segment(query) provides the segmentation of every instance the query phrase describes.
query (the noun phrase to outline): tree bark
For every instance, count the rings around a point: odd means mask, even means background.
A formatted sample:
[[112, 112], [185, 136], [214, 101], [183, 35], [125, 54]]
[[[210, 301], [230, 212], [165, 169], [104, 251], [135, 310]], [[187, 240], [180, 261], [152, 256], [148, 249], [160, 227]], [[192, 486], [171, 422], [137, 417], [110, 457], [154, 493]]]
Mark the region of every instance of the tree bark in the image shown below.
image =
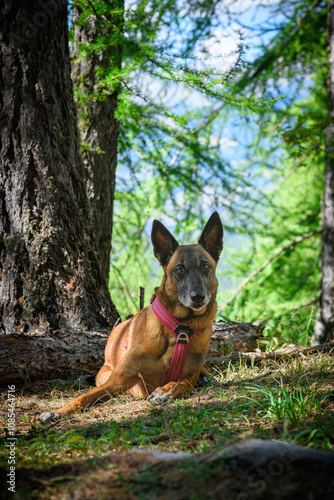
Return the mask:
[[[82, 154], [87, 179], [86, 186], [93, 217], [93, 224], [96, 240], [98, 257], [104, 277], [108, 281], [110, 261], [116, 164], [117, 160], [117, 144], [119, 124], [115, 117], [115, 112], [117, 107], [118, 87], [113, 91], [106, 91], [101, 83], [102, 77], [97, 75], [97, 70], [107, 73], [109, 67], [121, 68], [121, 43], [117, 41], [114, 29], [118, 32], [122, 30], [124, 5], [122, 0], [113, 0], [104, 5], [110, 7], [98, 18], [94, 13], [84, 22], [80, 22], [82, 12], [79, 7], [74, 6], [72, 19], [74, 24], [74, 41], [72, 53], [72, 77], [75, 87], [80, 95], [80, 100], [78, 104], [79, 120], [79, 128], [83, 145]], [[80, 56], [80, 46], [87, 43], [91, 48], [97, 41], [98, 37], [103, 37], [105, 49], [84, 56]], [[102, 99], [100, 92], [104, 90]]]
[[0, 77], [1, 126], [0, 189], [0, 330], [6, 333], [85, 328], [106, 328], [112, 326], [118, 315], [110, 299], [106, 283], [99, 266], [92, 229], [91, 214], [84, 181], [84, 169], [80, 155], [70, 70], [67, 19], [67, 2], [63, 0], [3, 0], [0, 15], [1, 72]]
[[259, 340], [266, 325], [262, 324], [257, 326], [251, 323], [247, 323], [225, 322], [221, 321], [213, 323], [213, 330], [208, 351], [206, 358], [206, 361], [219, 357], [223, 357], [234, 352], [254, 352], [259, 346]]
[[[17, 384], [38, 380], [59, 378], [64, 379], [82, 374], [96, 374], [103, 364], [104, 358], [104, 352], [110, 330], [101, 330], [96, 332], [90, 331], [59, 332], [53, 335], [0, 335], [0, 379], [2, 386], [8, 383]], [[207, 357], [208, 366], [212, 366], [211, 359], [219, 359], [229, 353], [254, 351], [258, 345], [257, 341], [265, 326], [256, 326], [249, 323], [242, 324], [218, 322], [213, 324], [213, 332]]]
[[16, 384], [29, 383], [37, 380], [64, 379], [85, 374], [96, 374], [103, 364], [105, 347], [107, 342], [109, 331], [96, 332], [74, 331], [70, 332], [58, 332], [53, 335], [38, 335], [32, 334], [26, 335], [16, 334], [0, 336], [0, 358], [1, 362], [0, 369], [0, 378], [2, 388], [8, 384]]
[[329, 37], [328, 46], [328, 60], [329, 64], [328, 77], [328, 87], [329, 107], [330, 123], [327, 130], [326, 145], [326, 158], [325, 181], [323, 216], [322, 249], [322, 280], [321, 287], [320, 308], [315, 330], [315, 339], [317, 344], [329, 340], [334, 340], [334, 0], [328, 0], [328, 33]]

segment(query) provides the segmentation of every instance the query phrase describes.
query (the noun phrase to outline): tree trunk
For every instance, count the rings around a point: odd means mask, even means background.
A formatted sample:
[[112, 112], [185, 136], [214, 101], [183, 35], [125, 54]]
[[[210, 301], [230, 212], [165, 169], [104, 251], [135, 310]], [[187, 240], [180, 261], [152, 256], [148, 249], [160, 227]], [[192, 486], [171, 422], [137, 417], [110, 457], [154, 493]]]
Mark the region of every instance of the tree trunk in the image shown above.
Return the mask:
[[[63, 332], [56, 335], [6, 335], [0, 336], [0, 380], [2, 385], [9, 383], [19, 384], [28, 381], [59, 378], [64, 379], [77, 376], [83, 373], [88, 374], [96, 374], [103, 364], [105, 348], [110, 331], [105, 330], [96, 332]], [[220, 364], [220, 359], [229, 353], [254, 351], [258, 345], [257, 341], [265, 326], [257, 326], [247, 323], [243, 324], [218, 322], [213, 324], [213, 332], [207, 357], [207, 365]], [[212, 360], [216, 360], [213, 364]]]
[[[121, 45], [114, 32], [121, 30], [124, 9], [123, 0], [113, 0], [107, 4], [109, 8], [104, 14], [98, 17], [93, 13], [84, 22], [80, 22], [82, 13], [79, 7], [73, 7], [74, 39], [72, 54], [72, 79], [80, 97], [78, 105], [79, 119], [79, 128], [83, 145], [82, 153], [87, 179], [87, 191], [93, 216], [93, 225], [96, 238], [98, 256], [103, 275], [108, 282], [110, 260], [116, 163], [117, 159], [117, 145], [119, 122], [114, 118], [117, 105], [118, 90], [104, 92], [101, 98], [102, 82], [102, 77], [96, 75], [97, 70], [104, 73], [110, 68], [121, 68]], [[103, 37], [105, 47], [97, 53], [93, 51], [88, 55], [80, 56], [80, 46], [84, 44], [91, 48], [99, 37]]]
[[315, 331], [315, 339], [317, 344], [325, 341], [334, 339], [334, 0], [328, 0], [328, 30], [329, 34], [328, 51], [329, 70], [328, 73], [328, 85], [329, 105], [330, 123], [327, 130], [326, 145], [326, 155], [325, 184], [323, 214], [322, 253], [322, 276], [320, 306], [319, 315]]
[[0, 330], [6, 333], [85, 328], [105, 328], [111, 326], [118, 316], [112, 302], [98, 262], [92, 228], [91, 216], [83, 175], [84, 170], [80, 154], [70, 72], [66, 0], [3, 0], [0, 15], [1, 72], [0, 77], [1, 126], [0, 203]]

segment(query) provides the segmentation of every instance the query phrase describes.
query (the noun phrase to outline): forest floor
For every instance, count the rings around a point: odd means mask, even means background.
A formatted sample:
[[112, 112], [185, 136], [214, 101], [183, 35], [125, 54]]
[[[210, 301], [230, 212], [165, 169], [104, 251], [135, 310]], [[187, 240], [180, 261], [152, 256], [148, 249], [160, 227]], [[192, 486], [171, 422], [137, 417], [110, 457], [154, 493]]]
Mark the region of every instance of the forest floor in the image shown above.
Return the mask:
[[[255, 498], [318, 498], [334, 498], [333, 474], [327, 479], [328, 470], [313, 471], [301, 464], [294, 487], [286, 480], [289, 468], [279, 462], [264, 469], [253, 470], [250, 464], [219, 462], [219, 466], [203, 461], [203, 457], [213, 457], [235, 443], [251, 439], [276, 440], [304, 446], [312, 449], [334, 451], [334, 359], [332, 354], [319, 353], [314, 356], [296, 358], [282, 362], [265, 361], [257, 367], [229, 366], [227, 370], [213, 373], [219, 384], [195, 389], [191, 396], [166, 405], [155, 406], [143, 400], [137, 400], [127, 395], [120, 395], [100, 405], [45, 426], [37, 424], [37, 418], [43, 411], [56, 410], [87, 389], [78, 381], [64, 381], [56, 380], [15, 389], [16, 438], [15, 443], [15, 495], [6, 489], [2, 490], [3, 498], [77, 499], [94, 498], [109, 499], [162, 498], [185, 499], [218, 498], [244, 500]], [[9, 478], [9, 444], [13, 442], [7, 428], [8, 390], [2, 393], [0, 406], [1, 424], [4, 430], [1, 440], [0, 482], [4, 484]], [[310, 493], [316, 482], [317, 494]]]

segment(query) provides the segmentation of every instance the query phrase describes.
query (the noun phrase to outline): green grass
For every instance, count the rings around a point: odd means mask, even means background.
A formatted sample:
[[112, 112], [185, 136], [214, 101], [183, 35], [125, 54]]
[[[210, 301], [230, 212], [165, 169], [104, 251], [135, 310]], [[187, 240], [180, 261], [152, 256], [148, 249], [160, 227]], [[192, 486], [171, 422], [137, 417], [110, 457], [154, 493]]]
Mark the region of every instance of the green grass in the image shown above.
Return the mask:
[[[303, 360], [294, 360], [281, 364], [271, 362], [261, 367], [231, 366], [224, 372], [216, 371], [215, 376], [223, 386], [198, 390], [189, 398], [176, 401], [168, 405], [156, 407], [144, 401], [137, 401], [128, 395], [119, 396], [102, 405], [66, 418], [59, 423], [46, 428], [31, 423], [33, 412], [25, 410], [31, 404], [31, 396], [24, 391], [17, 399], [18, 425], [17, 444], [19, 467], [45, 467], [87, 457], [99, 457], [112, 451], [128, 450], [134, 447], [203, 453], [215, 452], [238, 440], [248, 437], [279, 439], [327, 450], [333, 449], [334, 421], [333, 417], [334, 397], [333, 357], [326, 355], [319, 355]], [[50, 408], [59, 406], [78, 393], [71, 388], [62, 390], [53, 388], [45, 393], [42, 401]], [[6, 438], [2, 438], [1, 448], [4, 462], [6, 462], [5, 447]], [[44, 409], [36, 405], [33, 413], [37, 417]]]
[[318, 413], [321, 408], [322, 401], [319, 397], [316, 389], [305, 388], [300, 385], [295, 388], [289, 388], [284, 386], [282, 380], [276, 382], [280, 387], [270, 389], [255, 385], [246, 386], [254, 396], [258, 396], [259, 400], [253, 398], [248, 395], [248, 399], [257, 403], [261, 409], [258, 412], [259, 416], [262, 415], [270, 421], [284, 422], [286, 421], [290, 424], [295, 424], [299, 419], [307, 418]]
[[[33, 386], [16, 391], [16, 402], [17, 438], [16, 445], [18, 478], [22, 469], [34, 470], [26, 480], [23, 498], [63, 498], [68, 487], [73, 491], [80, 487], [88, 499], [92, 495], [91, 484], [98, 484], [102, 492], [108, 492], [100, 498], [108, 498], [109, 488], [115, 488], [115, 498], [119, 494], [117, 488], [130, 498], [155, 498], [165, 491], [164, 483], [160, 483], [158, 477], [161, 471], [148, 467], [139, 474], [131, 475], [131, 482], [126, 470], [107, 460], [111, 452], [121, 453], [134, 448], [155, 449], [169, 451], [184, 451], [198, 454], [217, 453], [233, 443], [248, 438], [274, 439], [325, 450], [334, 450], [334, 365], [332, 355], [319, 354], [303, 359], [292, 359], [283, 363], [268, 361], [260, 366], [248, 367], [244, 364], [230, 365], [224, 370], [215, 370], [214, 375], [221, 385], [195, 390], [191, 396], [163, 406], [155, 406], [143, 400], [136, 400], [128, 395], [120, 395], [98, 406], [65, 418], [59, 422], [45, 427], [36, 424], [36, 419], [39, 414], [49, 409], [57, 409], [88, 388], [80, 389], [77, 383]], [[215, 472], [206, 464], [193, 466], [201, 469], [191, 472], [192, 464], [183, 464], [187, 470], [172, 469], [171, 481], [186, 482], [195, 476], [201, 478], [201, 492], [195, 486], [189, 487], [189, 498], [206, 498], [203, 483], [204, 475], [213, 487], [215, 483]], [[7, 468], [6, 431], [0, 441], [0, 476]], [[0, 418], [4, 428], [6, 423], [6, 396], [1, 408]], [[220, 470], [219, 474], [228, 477], [230, 472]], [[35, 492], [32, 497], [26, 490]], [[59, 467], [54, 470], [49, 467]]]

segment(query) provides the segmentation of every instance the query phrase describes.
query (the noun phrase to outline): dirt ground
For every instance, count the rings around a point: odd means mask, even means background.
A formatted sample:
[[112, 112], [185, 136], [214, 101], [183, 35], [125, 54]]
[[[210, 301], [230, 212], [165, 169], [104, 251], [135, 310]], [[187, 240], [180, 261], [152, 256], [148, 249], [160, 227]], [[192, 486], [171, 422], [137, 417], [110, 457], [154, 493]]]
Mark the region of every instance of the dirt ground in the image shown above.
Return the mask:
[[[326, 356], [320, 362], [312, 361], [286, 366], [270, 364], [252, 369], [233, 369], [219, 386], [199, 387], [189, 398], [161, 406], [154, 406], [145, 401], [122, 395], [107, 402], [44, 427], [36, 424], [39, 413], [60, 407], [82, 391], [86, 391], [92, 380], [66, 381], [56, 380], [28, 385], [15, 389], [17, 453], [15, 493], [2, 489], [0, 498], [57, 500], [62, 499], [191, 499], [294, 499], [325, 500], [334, 498], [334, 452], [330, 451], [334, 438], [334, 374], [333, 357]], [[279, 387], [282, 380], [291, 387], [302, 381], [311, 396], [313, 386], [320, 402], [316, 415], [313, 410], [300, 421], [291, 424], [269, 421], [259, 416], [262, 406], [250, 400], [249, 386], [262, 383], [267, 388]], [[1, 442], [2, 454], [0, 482], [5, 485], [8, 479], [7, 442], [11, 438], [6, 430]], [[0, 402], [2, 429], [6, 428], [8, 390], [3, 390]], [[286, 453], [276, 446], [283, 441], [304, 445]], [[320, 455], [305, 456], [300, 450], [310, 450]], [[271, 452], [262, 456], [260, 452], [269, 444]], [[243, 448], [233, 451], [239, 442], [249, 450], [245, 453]]]

